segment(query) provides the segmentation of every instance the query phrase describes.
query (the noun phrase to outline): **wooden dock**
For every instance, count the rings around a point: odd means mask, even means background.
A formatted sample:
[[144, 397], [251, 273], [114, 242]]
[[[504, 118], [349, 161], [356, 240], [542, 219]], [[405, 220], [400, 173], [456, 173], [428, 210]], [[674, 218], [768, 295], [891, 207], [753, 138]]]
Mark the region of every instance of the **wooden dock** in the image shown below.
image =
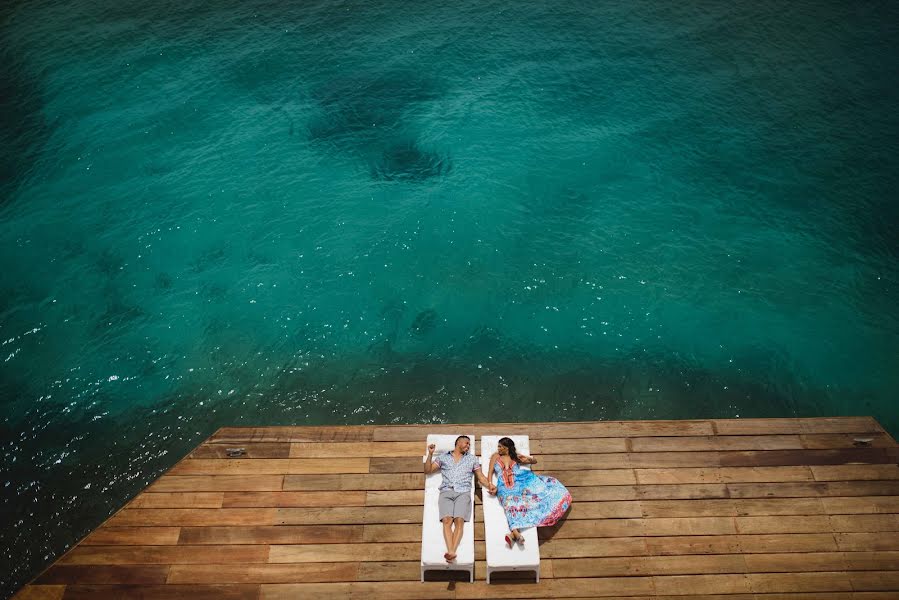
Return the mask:
[[[329, 427], [222, 428], [25, 587], [16, 599], [175, 598], [233, 600], [316, 598], [546, 598], [629, 597], [633, 598], [867, 600], [899, 598], [899, 471], [896, 442], [870, 417], [837, 418]], [[476, 581], [418, 581], [423, 491], [421, 461], [426, 433], [460, 433], [530, 435], [532, 454], [541, 460], [535, 471], [556, 475], [571, 491], [575, 501], [566, 521], [541, 531], [541, 581], [511, 580], [485, 584], [483, 525], [479, 503], [475, 513]], [[228, 457], [228, 449], [243, 448], [243, 456]]]

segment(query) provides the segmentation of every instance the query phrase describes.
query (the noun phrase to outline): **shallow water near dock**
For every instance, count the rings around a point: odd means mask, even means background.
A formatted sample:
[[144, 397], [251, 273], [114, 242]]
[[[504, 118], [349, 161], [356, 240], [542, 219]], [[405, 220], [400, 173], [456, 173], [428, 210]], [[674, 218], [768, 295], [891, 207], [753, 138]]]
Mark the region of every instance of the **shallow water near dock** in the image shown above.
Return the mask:
[[9, 595], [219, 426], [872, 415], [896, 435], [899, 380], [899, 101], [897, 3], [763, 2], [748, 4], [634, 2], [577, 6], [467, 2], [173, 3], [63, 2], [58, 0], [14, 2], [0, 8], [3, 90], [0, 135], [0, 562], [0, 597]]

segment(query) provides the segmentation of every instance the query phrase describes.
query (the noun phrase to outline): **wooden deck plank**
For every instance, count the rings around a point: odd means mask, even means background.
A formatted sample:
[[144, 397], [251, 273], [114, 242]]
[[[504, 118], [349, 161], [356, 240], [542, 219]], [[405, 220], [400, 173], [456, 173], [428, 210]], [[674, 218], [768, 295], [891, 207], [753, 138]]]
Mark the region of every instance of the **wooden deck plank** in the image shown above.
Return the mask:
[[280, 459], [291, 458], [291, 444], [287, 442], [272, 443], [262, 442], [260, 443], [241, 443], [235, 444], [205, 443], [201, 445], [188, 455], [188, 459], [230, 459], [235, 450], [240, 452], [239, 457], [245, 459]]
[[161, 477], [145, 491], [149, 493], [164, 492], [196, 492], [219, 491], [276, 491], [281, 490], [285, 480], [285, 475], [218, 475], [178, 476], [165, 474]]
[[258, 544], [349, 543], [362, 541], [362, 528], [356, 525], [332, 525], [286, 526], [279, 526], [193, 527], [182, 527], [178, 545]]
[[289, 458], [326, 458], [330, 459], [339, 458], [373, 458], [396, 457], [422, 457], [425, 451], [425, 438], [418, 441], [402, 442], [334, 442], [330, 443], [316, 442], [294, 442], [289, 445]]
[[348, 507], [326, 508], [287, 508], [277, 509], [276, 523], [280, 525], [344, 524], [387, 523], [421, 523], [422, 515], [422, 509], [417, 506], [391, 507]]
[[326, 507], [349, 506], [364, 506], [366, 502], [366, 491], [344, 491], [338, 494], [330, 491], [304, 492], [277, 492], [226, 492], [223, 496], [222, 507], [227, 508], [254, 507], [275, 507], [279, 508], [298, 507]]
[[122, 526], [216, 526], [239, 525], [271, 525], [275, 523], [277, 509], [271, 508], [177, 509], [135, 509], [127, 508], [120, 511], [107, 521], [106, 525], [111, 527]]
[[553, 559], [553, 576], [557, 578], [582, 577], [606, 577], [627, 576], [704, 574], [719, 573], [746, 573], [746, 566], [742, 555], [729, 554], [688, 556], [611, 557], [605, 558], [573, 559]]
[[800, 533], [813, 533], [830, 532], [832, 528], [828, 515], [815, 515], [813, 516], [805, 516], [800, 519], [785, 519], [778, 516], [751, 516], [735, 517], [735, 524], [740, 533], [749, 534]]
[[865, 496], [882, 495], [886, 496], [899, 495], [899, 481], [876, 481], [832, 482], [790, 482], [768, 483], [730, 483], [726, 484], [729, 495], [734, 498], [790, 497], [839, 496]]
[[800, 449], [804, 448], [800, 435], [711, 435], [692, 437], [637, 437], [630, 440], [632, 452], [675, 452], [720, 451], [769, 450], [785, 450]]
[[143, 564], [114, 565], [82, 564], [55, 564], [48, 569], [34, 581], [39, 584], [165, 584], [170, 568], [168, 564], [147, 565]]
[[871, 480], [899, 480], [899, 465], [893, 464], [880, 464], [876, 465], [843, 465], [813, 466], [809, 467], [816, 481], [848, 481]]
[[862, 515], [831, 515], [830, 520], [833, 531], [838, 533], [849, 532], [892, 532], [899, 531], [899, 515], [893, 514], [866, 514]]
[[353, 474], [368, 473], [370, 460], [403, 460], [395, 459], [344, 458], [337, 460], [329, 458], [289, 459], [253, 459], [231, 458], [229, 459], [187, 459], [180, 462], [169, 471], [169, 475], [281, 475], [348, 473]]
[[286, 427], [223, 427], [209, 438], [208, 443], [227, 444], [234, 444], [260, 442], [276, 443], [291, 442], [362, 442], [371, 441], [374, 430], [372, 426], [290, 426]]
[[331, 474], [327, 475], [287, 475], [284, 479], [283, 490], [288, 491], [319, 491], [330, 490], [334, 491], [357, 490], [414, 490], [423, 489], [424, 477], [422, 473], [409, 473], [407, 474], [372, 474], [350, 475]]
[[287, 563], [320, 562], [325, 555], [330, 562], [401, 561], [413, 560], [421, 557], [421, 543], [366, 543], [318, 545], [320, 544], [286, 545], [272, 546], [269, 562], [274, 563]]
[[224, 492], [176, 492], [174, 493], [141, 493], [126, 506], [129, 508], [221, 508], [223, 504]]
[[260, 593], [259, 585], [236, 585], [232, 584], [218, 585], [179, 585], [166, 584], [162, 585], [71, 585], [67, 587], [62, 600], [124, 600], [128, 599], [153, 600], [257, 600]]
[[308, 563], [274, 564], [207, 564], [173, 565], [168, 576], [168, 584], [230, 584], [253, 583], [292, 583], [300, 581], [307, 582], [347, 582], [357, 580], [359, 563], [349, 562], [337, 563], [312, 562]]
[[155, 564], [159, 565], [220, 563], [258, 563], [267, 561], [269, 554], [269, 545], [230, 545], [204, 546], [201, 553], [190, 547], [177, 545], [168, 546], [77, 546], [57, 562], [61, 565], [141, 565]]
[[79, 545], [172, 545], [177, 544], [181, 529], [177, 527], [117, 527], [103, 526], [94, 531], [81, 541]]
[[62, 600], [65, 590], [66, 585], [27, 585], [14, 595], [12, 600]]
[[834, 536], [838, 550], [849, 552], [890, 551], [895, 551], [899, 550], [899, 535], [892, 531], [886, 532], [882, 532], [870, 533], [835, 533]]

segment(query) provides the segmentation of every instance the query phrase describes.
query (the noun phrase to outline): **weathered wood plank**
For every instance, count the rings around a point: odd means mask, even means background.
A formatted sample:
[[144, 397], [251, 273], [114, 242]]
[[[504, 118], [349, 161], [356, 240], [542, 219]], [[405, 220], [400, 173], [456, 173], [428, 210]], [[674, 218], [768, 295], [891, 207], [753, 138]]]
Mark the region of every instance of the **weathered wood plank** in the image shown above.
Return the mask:
[[710, 500], [669, 500], [641, 501], [642, 517], [651, 518], [692, 517], [715, 516], [734, 516], [737, 511], [733, 500], [728, 499], [714, 499]]
[[189, 476], [164, 475], [147, 489], [145, 493], [168, 492], [195, 492], [218, 491], [272, 491], [281, 490], [285, 479], [284, 475], [211, 475]]
[[727, 490], [732, 498], [781, 497], [848, 496], [899, 495], [899, 481], [875, 481], [840, 482], [792, 482], [770, 483], [727, 483]]
[[66, 585], [27, 585], [14, 595], [12, 600], [61, 600], [64, 594]]
[[811, 449], [850, 448], [860, 447], [855, 441], [860, 438], [865, 439], [871, 438], [867, 446], [878, 448], [888, 448], [897, 446], [888, 434], [880, 432], [871, 432], [860, 435], [858, 434], [804, 434], [800, 435], [800, 439], [804, 448]]
[[851, 463], [888, 464], [893, 462], [886, 448], [845, 448], [843, 449], [783, 450], [720, 452], [721, 465], [726, 467], [739, 466], [778, 466], [801, 465], [843, 465]]
[[530, 423], [506, 424], [479, 424], [400, 426], [375, 427], [373, 441], [417, 441], [425, 439], [429, 433], [453, 434], [459, 431], [468, 431], [479, 437], [486, 435], [528, 435], [532, 440], [611, 437], [613, 438], [659, 436], [701, 436], [714, 434], [709, 421], [638, 421], [610, 422]]
[[628, 465], [638, 469], [676, 468], [683, 467], [717, 467], [721, 465], [721, 453], [717, 451], [707, 452], [698, 451], [692, 452], [669, 452], [649, 452], [633, 453], [629, 455]]
[[736, 536], [726, 535], [713, 535], [709, 536], [697, 535], [689, 535], [685, 536], [670, 536], [646, 538], [647, 550], [649, 554], [658, 556], [703, 555], [730, 554], [736, 554], [740, 552], [739, 541]]
[[649, 554], [643, 538], [612, 538], [598, 539], [592, 538], [570, 539], [554, 537], [550, 539], [545, 539], [540, 546], [541, 556], [552, 559], [561, 558], [601, 557], [616, 556], [641, 556]]
[[421, 523], [422, 509], [417, 506], [391, 507], [348, 507], [326, 508], [288, 508], [278, 509], [276, 517], [276, 524], [283, 525], [326, 524], [353, 524], [360, 525], [368, 523]]
[[124, 600], [128, 599], [157, 600], [257, 600], [260, 592], [259, 585], [183, 585], [163, 584], [165, 585], [73, 585], [67, 586], [63, 600]]
[[259, 544], [352, 543], [362, 541], [362, 528], [356, 525], [317, 525], [313, 526], [266, 526], [236, 527], [182, 527], [178, 543], [184, 545], [229, 544]]
[[286, 584], [263, 584], [260, 600], [294, 600], [298, 598], [363, 598], [371, 600], [400, 600], [426, 598], [433, 598], [437, 600], [448, 600], [456, 597], [456, 591], [443, 582], [421, 582], [417, 580], [412, 582], [400, 581], [376, 582]]
[[812, 572], [819, 571], [830, 572], [847, 571], [848, 567], [844, 552], [821, 552], [819, 553], [794, 553], [748, 554], [744, 555], [748, 572], [759, 573], [775, 573], [779, 572], [792, 573]]
[[869, 417], [843, 417], [837, 418], [777, 419], [747, 419], [713, 420], [717, 433], [723, 435], [810, 434], [823, 433], [861, 433], [882, 431], [879, 425]]
[[34, 581], [38, 584], [165, 584], [169, 569], [168, 564], [152, 565], [136, 565], [54, 564]]
[[[312, 459], [250, 459], [234, 458], [232, 459], [188, 459], [180, 462], [167, 473], [171, 475], [294, 475], [299, 474], [368, 473], [370, 458]], [[390, 460], [404, 460], [402, 459], [386, 459]]]
[[80, 542], [81, 546], [92, 545], [173, 545], [177, 543], [181, 531], [179, 527], [113, 527], [103, 526], [93, 532]]
[[853, 589], [857, 592], [874, 591], [884, 591], [896, 595], [899, 590], [899, 572], [895, 571], [858, 571], [849, 573], [849, 579]]
[[894, 551], [868, 552], [863, 551], [859, 552], [844, 552], [843, 554], [847, 570], [866, 570], [889, 571], [899, 571], [899, 552]]
[[364, 506], [366, 502], [366, 491], [342, 491], [337, 493], [329, 491], [318, 491], [314, 492], [225, 492], [222, 504], [223, 508], [256, 507], [275, 507], [279, 508], [302, 507]]
[[795, 552], [799, 553], [828, 552], [837, 551], [838, 547], [833, 535], [829, 533], [818, 533], [816, 534], [769, 534], [741, 535], [737, 537], [740, 551], [746, 554], [759, 553], [788, 553]]
[[191, 459], [233, 459], [229, 455], [235, 450], [241, 451], [240, 458], [245, 459], [280, 459], [291, 458], [291, 444], [286, 442], [278, 443], [242, 443], [233, 445], [218, 443], [204, 443], [187, 456]]
[[424, 483], [424, 473], [408, 473], [406, 474], [371, 474], [349, 475], [285, 475], [283, 487], [284, 491], [365, 490], [414, 490], [423, 489]]
[[532, 454], [538, 455], [598, 454], [609, 453], [623, 453], [628, 451], [626, 438], [565, 438], [533, 439], [530, 444]]
[[329, 443], [315, 442], [296, 442], [289, 444], [289, 458], [325, 458], [332, 459], [359, 458], [398, 457], [421, 457], [426, 451], [425, 437], [419, 441], [401, 442], [359, 442], [351, 443], [333, 442]]
[[630, 440], [632, 447], [632, 452], [685, 452], [729, 450], [733, 451], [750, 450], [786, 450], [803, 448], [799, 435], [738, 435], [734, 436], [720, 435], [712, 436], [686, 437], [660, 437], [634, 438]]
[[[349, 563], [358, 565], [358, 569], [356, 577], [356, 581], [413, 581], [420, 576], [420, 561], [394, 561], [392, 562], [371, 562]], [[484, 568], [480, 568], [480, 573], [485, 573]], [[476, 565], [476, 572], [479, 570]]]
[[814, 572], [812, 573], [751, 573], [747, 576], [753, 592], [766, 594], [779, 593], [853, 591], [849, 575], [844, 572]]
[[830, 520], [833, 531], [838, 533], [847, 532], [892, 532], [899, 531], [899, 515], [895, 514], [866, 514], [862, 515], [831, 515]]
[[671, 575], [729, 573], [746, 573], [746, 565], [741, 555], [722, 555], [692, 556], [615, 557], [580, 559], [554, 559], [553, 564], [553, 573], [555, 578], [584, 577], [608, 577], [642, 575]]
[[653, 576], [653, 588], [657, 594], [668, 595], [701, 594], [734, 594], [751, 592], [748, 576], [743, 574], [721, 574], [717, 575], [687, 575]]
[[835, 533], [834, 537], [839, 550], [843, 551], [852, 552], [859, 551], [863, 552], [878, 551], [894, 551], [899, 550], [899, 535], [891, 531], [889, 532], [859, 533]]
[[276, 509], [270, 508], [186, 509], [133, 509], [127, 508], [120, 511], [108, 520], [105, 525], [110, 527], [123, 526], [217, 526], [240, 525], [275, 525]]
[[747, 499], [733, 500], [737, 516], [803, 515], [820, 515], [826, 513], [825, 507], [819, 498], [779, 498]]
[[811, 471], [816, 481], [847, 481], [870, 480], [899, 480], [899, 465], [893, 464], [885, 464], [881, 465], [856, 465], [810, 466]]
[[825, 511], [830, 514], [836, 515], [841, 514], [886, 513], [899, 513], [899, 496], [860, 496], [856, 497], [828, 497], [820, 499]]
[[372, 441], [372, 435], [374, 430], [373, 426], [297, 426], [295, 427], [224, 427], [217, 431], [207, 442], [219, 444], [305, 442], [359, 442]]
[[168, 575], [168, 584], [218, 584], [271, 583], [322, 582], [349, 582], [357, 580], [359, 563], [313, 562], [314, 563], [225, 565], [219, 564], [173, 565]]
[[224, 494], [220, 492], [177, 492], [175, 493], [141, 493], [126, 506], [129, 508], [221, 508]]
[[270, 547], [263, 545], [232, 545], [204, 546], [199, 553], [196, 548], [178, 545], [179, 546], [77, 546], [57, 562], [62, 565], [107, 565], [154, 564], [159, 565], [217, 563], [258, 563], [267, 561]]
[[482, 600], [488, 598], [584, 598], [610, 597], [615, 598], [632, 597], [636, 600], [647, 600], [647, 596], [652, 594], [653, 586], [652, 577], [629, 577], [545, 579], [541, 579], [539, 583], [516, 581], [499, 582], [488, 584], [484, 581], [477, 581], [473, 584], [461, 585], [456, 587], [456, 598], [468, 600]]
[[701, 499], [722, 499], [730, 497], [726, 485], [714, 484], [665, 484], [643, 485], [636, 486], [637, 497], [642, 500], [678, 500]]
[[[367, 506], [405, 506], [409, 505], [416, 506], [422, 506], [424, 499], [424, 490], [397, 490], [395, 491], [371, 491], [361, 492], [365, 494], [364, 504]], [[341, 492], [345, 494], [350, 492]]]
[[[571, 471], [565, 474], [563, 483], [569, 487], [628, 485], [637, 483], [633, 469], [608, 469], [606, 470], [593, 470]], [[533, 470], [540, 471], [538, 468]]]
[[804, 516], [800, 519], [786, 519], [776, 516], [757, 516], [735, 517], [736, 526], [740, 533], [747, 534], [803, 533], [817, 533], [830, 532], [832, 526], [827, 515]]
[[269, 563], [287, 563], [320, 562], [324, 556], [329, 562], [404, 561], [419, 559], [421, 555], [421, 547], [420, 543], [375, 543], [331, 544], [323, 545], [319, 544], [285, 545], [272, 546], [269, 558]]

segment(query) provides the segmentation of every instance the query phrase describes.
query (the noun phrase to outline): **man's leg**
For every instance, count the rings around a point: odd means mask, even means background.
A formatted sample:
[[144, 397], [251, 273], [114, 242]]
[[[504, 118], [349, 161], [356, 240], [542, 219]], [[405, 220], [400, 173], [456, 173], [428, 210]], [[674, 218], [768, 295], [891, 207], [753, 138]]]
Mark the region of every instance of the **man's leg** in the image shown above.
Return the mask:
[[452, 548], [450, 551], [451, 554], [455, 555], [457, 549], [460, 543], [462, 536], [465, 522], [463, 517], [454, 517], [453, 521], [455, 525], [455, 529], [452, 535]]
[[452, 525], [453, 519], [450, 515], [442, 519], [443, 526], [443, 530], [447, 552], [444, 556], [448, 561], [450, 558], [450, 553], [454, 552], [454, 548], [452, 542], [453, 538]]

